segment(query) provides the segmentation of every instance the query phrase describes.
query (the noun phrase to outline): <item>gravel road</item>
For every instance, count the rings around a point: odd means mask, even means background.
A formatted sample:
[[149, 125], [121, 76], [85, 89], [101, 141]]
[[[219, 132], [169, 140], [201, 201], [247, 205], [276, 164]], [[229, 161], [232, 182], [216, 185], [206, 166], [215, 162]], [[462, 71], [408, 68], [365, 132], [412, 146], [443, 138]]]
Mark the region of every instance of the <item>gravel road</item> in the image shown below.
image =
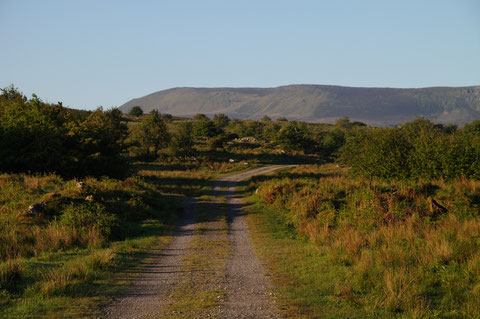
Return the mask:
[[[225, 277], [219, 288], [226, 290], [226, 300], [220, 304], [218, 311], [212, 312], [213, 317], [228, 318], [281, 318], [271, 294], [270, 284], [265, 274], [264, 268], [253, 251], [246, 222], [242, 212], [241, 201], [235, 191], [236, 183], [253, 176], [269, 173], [288, 166], [280, 165], [274, 165], [225, 176], [217, 180], [214, 189], [214, 196], [226, 196], [229, 219], [229, 241], [232, 253], [227, 257]], [[155, 262], [141, 271], [139, 278], [122, 294], [118, 295], [112, 303], [102, 309], [102, 318], [156, 318], [162, 315], [163, 309], [170, 302], [169, 297], [173, 288], [182, 279], [182, 262], [189, 249], [189, 244], [195, 234], [195, 199], [186, 199], [184, 203], [184, 216], [178, 225], [171, 242], [163, 251], [156, 252], [159, 256]]]
[[184, 215], [177, 225], [177, 228], [170, 243], [166, 248], [159, 252], [151, 252], [158, 254], [157, 260], [151, 265], [140, 271], [140, 277], [123, 293], [117, 296], [113, 302], [103, 309], [101, 318], [118, 319], [123, 318], [127, 319], [148, 318], [152, 318], [156, 316], [159, 309], [163, 307], [168, 301], [168, 296], [171, 288], [177, 282], [181, 272], [182, 260], [186, 253], [189, 244], [194, 235], [195, 224], [194, 219], [195, 199], [187, 198], [184, 202]]
[[241, 198], [236, 196], [235, 188], [237, 182], [250, 177], [267, 173], [285, 167], [283, 166], [269, 166], [237, 174], [227, 176], [218, 180], [219, 187], [228, 187], [227, 197], [230, 214], [230, 233], [233, 252], [227, 266], [227, 276], [226, 280], [227, 288], [227, 300], [220, 312], [222, 318], [280, 318], [279, 312], [271, 295], [271, 289], [270, 284], [266, 277], [264, 268], [253, 251], [248, 229], [241, 206]]

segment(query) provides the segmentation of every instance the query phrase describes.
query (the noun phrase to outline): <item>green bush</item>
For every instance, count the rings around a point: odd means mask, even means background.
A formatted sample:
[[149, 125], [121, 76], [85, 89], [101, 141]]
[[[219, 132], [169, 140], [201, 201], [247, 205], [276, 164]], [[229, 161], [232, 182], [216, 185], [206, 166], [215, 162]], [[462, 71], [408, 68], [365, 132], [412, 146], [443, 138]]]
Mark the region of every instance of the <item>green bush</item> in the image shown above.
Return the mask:
[[425, 119], [419, 118], [398, 128], [356, 128], [350, 132], [345, 143], [340, 152], [340, 158], [346, 164], [352, 167], [353, 171], [363, 176], [390, 179], [417, 178], [436, 179], [440, 178], [451, 179], [461, 176], [479, 179], [480, 155], [480, 137], [467, 126], [465, 130], [452, 130], [436, 125]]
[[140, 106], [135, 106], [130, 110], [129, 115], [138, 117], [139, 116], [143, 115], [144, 113]]
[[128, 168], [124, 159], [121, 155], [124, 148], [123, 142], [127, 133], [127, 128], [121, 120], [121, 113], [117, 108], [104, 112], [101, 108], [93, 112], [71, 110], [63, 107], [61, 103], [55, 104], [48, 104], [43, 102], [34, 95], [29, 101], [16, 88], [10, 87], [2, 90], [0, 97], [0, 165], [2, 171], [11, 172], [56, 172], [65, 176], [105, 175], [118, 176], [126, 173]]
[[67, 206], [63, 211], [59, 221], [63, 225], [74, 227], [76, 229], [87, 233], [92, 227], [104, 238], [108, 238], [112, 233], [113, 228], [117, 225], [118, 221], [116, 216], [108, 212], [102, 204], [93, 202], [81, 203], [73, 203]]

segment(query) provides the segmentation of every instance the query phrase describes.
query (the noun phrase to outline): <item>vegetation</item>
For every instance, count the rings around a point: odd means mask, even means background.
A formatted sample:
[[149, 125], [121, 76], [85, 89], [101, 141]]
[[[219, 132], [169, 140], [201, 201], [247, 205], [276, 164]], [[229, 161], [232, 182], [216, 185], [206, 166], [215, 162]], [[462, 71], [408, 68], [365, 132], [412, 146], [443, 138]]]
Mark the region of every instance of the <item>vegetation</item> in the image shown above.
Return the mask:
[[351, 166], [354, 172], [364, 176], [378, 177], [388, 179], [420, 178], [433, 179], [443, 178], [452, 179], [462, 176], [476, 179], [480, 179], [480, 136], [475, 128], [479, 124], [475, 122], [460, 130], [454, 129], [440, 125], [436, 125], [425, 119], [420, 118], [396, 128], [361, 128], [351, 131], [341, 152], [341, 160], [347, 165]]
[[91, 112], [74, 111], [65, 108], [60, 104], [48, 104], [43, 102], [34, 95], [32, 99], [28, 100], [12, 86], [1, 91], [0, 98], [0, 166], [4, 172], [56, 172], [62, 175], [71, 177], [78, 176], [98, 175], [121, 176], [125, 174], [127, 170], [126, 161], [121, 155], [124, 149], [124, 140], [127, 134], [127, 126], [121, 121], [122, 115], [119, 110], [113, 109], [105, 112], [101, 109]]
[[[290, 293], [289, 302], [298, 311], [301, 304], [314, 303], [302, 311], [309, 311], [335, 317], [341, 313], [335, 303], [339, 303], [351, 311], [343, 317], [383, 316], [434, 317], [480, 317], [479, 273], [480, 265], [478, 254], [480, 243], [477, 239], [480, 232], [480, 205], [479, 196], [480, 182], [460, 177], [451, 181], [439, 180], [396, 180], [392, 181], [372, 180], [347, 174], [347, 169], [337, 168], [330, 164], [325, 166], [301, 166], [294, 170], [274, 177], [256, 177], [250, 187], [257, 190], [258, 197], [268, 209], [262, 223], [284, 230], [290, 242], [296, 237], [308, 239], [319, 248], [309, 253], [314, 255], [309, 257], [320, 269], [302, 266], [304, 273], [294, 272], [293, 284], [287, 280], [283, 285], [287, 287], [284, 297]], [[297, 264], [302, 248], [297, 251], [288, 250], [281, 261], [270, 256], [271, 264], [281, 274], [287, 270], [279, 264], [291, 263]], [[318, 276], [329, 284], [322, 283], [320, 287], [312, 287], [313, 283], [317, 283]], [[308, 286], [304, 289], [297, 289], [299, 280]], [[308, 289], [319, 291], [320, 296], [314, 297]], [[305, 246], [294, 240], [294, 246]]]
[[128, 114], [132, 116], [138, 117], [143, 115], [144, 113], [141, 107], [139, 106], [136, 106], [132, 107], [132, 108]]
[[[366, 88], [318, 85], [290, 85], [273, 88], [178, 88], [174, 90], [164, 90], [148, 96], [132, 100], [120, 107], [123, 111], [139, 104], [164, 106], [158, 110], [164, 112], [173, 105], [176, 105], [175, 110], [179, 114], [190, 114], [195, 111], [210, 114], [225, 112], [225, 108], [239, 119], [260, 119], [266, 114], [273, 118], [283, 117], [283, 119], [317, 122], [332, 122], [336, 119], [346, 115], [350, 117], [364, 121], [368, 120], [370, 125], [379, 126], [390, 126], [406, 119], [413, 119], [418, 116], [423, 116], [436, 119], [440, 122], [446, 122], [459, 124], [475, 120], [480, 120], [478, 116], [478, 100], [480, 96], [480, 86], [470, 87], [438, 87], [414, 89], [376, 88]], [[151, 109], [144, 109], [148, 113]]]
[[[146, 115], [123, 115], [118, 109], [87, 111], [70, 110], [61, 104], [48, 104], [33, 96], [30, 100], [13, 87], [7, 87], [0, 93], [0, 317], [52, 317], [73, 300], [79, 307], [70, 309], [69, 316], [79, 315], [94, 304], [105, 302], [107, 297], [98, 297], [98, 292], [107, 286], [112, 294], [127, 285], [119, 279], [124, 271], [143, 258], [148, 247], [166, 245], [184, 196], [199, 196], [210, 187], [208, 180], [219, 174], [267, 164], [308, 164], [278, 175], [254, 178], [248, 186], [257, 211], [263, 212], [249, 217], [258, 245], [274, 273], [281, 289], [281, 299], [290, 316], [364, 317], [369, 316], [392, 317], [480, 317], [480, 261], [478, 257], [480, 225], [480, 121], [461, 127], [435, 124], [421, 118], [395, 128], [378, 128], [341, 118], [333, 125], [305, 123], [265, 117], [260, 121], [230, 119], [224, 114], [215, 114], [212, 120], [202, 113], [191, 119], [181, 119], [154, 111]], [[188, 286], [178, 286], [175, 304], [191, 303]], [[194, 253], [188, 270], [215, 268], [211, 263], [202, 263]], [[216, 307], [221, 292], [207, 292], [211, 307]], [[220, 209], [215, 216], [203, 216], [199, 223], [223, 219]], [[224, 261], [225, 247], [209, 247]], [[219, 280], [219, 276], [197, 278], [197, 282]], [[204, 200], [205, 212], [213, 213]]]
[[133, 129], [132, 136], [133, 145], [137, 147], [135, 150], [136, 155], [147, 159], [151, 157], [156, 158], [158, 151], [168, 146], [170, 142], [171, 138], [170, 134], [167, 129], [166, 123], [160, 114], [155, 109], [138, 125]]

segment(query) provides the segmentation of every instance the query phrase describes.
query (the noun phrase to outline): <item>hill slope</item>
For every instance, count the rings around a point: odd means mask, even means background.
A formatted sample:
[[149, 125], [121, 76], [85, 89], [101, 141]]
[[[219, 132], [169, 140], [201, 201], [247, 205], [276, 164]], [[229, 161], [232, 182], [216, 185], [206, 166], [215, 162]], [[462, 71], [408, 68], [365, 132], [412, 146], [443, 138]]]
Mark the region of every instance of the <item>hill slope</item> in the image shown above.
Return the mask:
[[192, 116], [197, 113], [212, 115], [216, 113], [223, 113], [231, 117], [241, 119], [259, 119], [265, 114], [273, 118], [285, 116], [289, 119], [316, 122], [331, 122], [335, 119], [344, 116], [373, 125], [391, 125], [401, 123], [422, 115], [438, 123], [462, 123], [480, 119], [480, 86], [464, 87], [438, 87], [415, 89], [377, 88], [362, 88], [316, 85], [290, 85], [273, 88], [176, 88], [156, 92], [146, 96], [129, 101], [119, 108], [125, 113], [138, 104], [146, 113], [157, 108], [160, 112], [180, 116]]

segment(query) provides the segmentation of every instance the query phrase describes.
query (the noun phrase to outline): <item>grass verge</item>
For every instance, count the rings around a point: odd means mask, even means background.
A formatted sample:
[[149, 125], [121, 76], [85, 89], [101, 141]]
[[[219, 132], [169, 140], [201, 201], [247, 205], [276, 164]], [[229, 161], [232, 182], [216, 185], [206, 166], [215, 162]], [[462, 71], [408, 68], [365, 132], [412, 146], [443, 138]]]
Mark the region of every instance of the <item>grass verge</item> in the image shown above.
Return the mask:
[[346, 267], [338, 266], [332, 267], [331, 260], [320, 247], [298, 236], [295, 230], [288, 226], [273, 210], [264, 207], [253, 199], [249, 197], [245, 210], [249, 212], [247, 219], [255, 249], [257, 254], [267, 265], [270, 274], [277, 291], [275, 293], [280, 309], [287, 318], [362, 318], [369, 317], [368, 313], [356, 307], [354, 302], [341, 301], [342, 287], [335, 285], [335, 280], [346, 278]]

